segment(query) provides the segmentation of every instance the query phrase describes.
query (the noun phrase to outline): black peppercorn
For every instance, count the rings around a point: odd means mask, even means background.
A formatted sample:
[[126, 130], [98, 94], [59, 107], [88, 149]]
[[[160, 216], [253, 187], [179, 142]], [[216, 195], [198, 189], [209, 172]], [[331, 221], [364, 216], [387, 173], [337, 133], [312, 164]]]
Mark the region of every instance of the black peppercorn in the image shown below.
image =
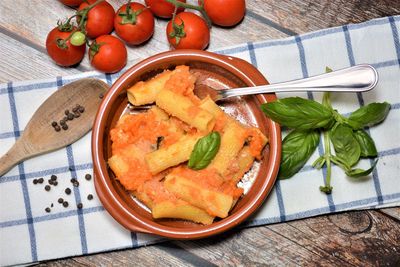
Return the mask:
[[65, 192], [67, 195], [71, 194], [71, 189], [70, 188], [66, 188], [65, 191]]
[[89, 181], [89, 179], [90, 181], [92, 177], [91, 174], [86, 174], [85, 177], [85, 179]]

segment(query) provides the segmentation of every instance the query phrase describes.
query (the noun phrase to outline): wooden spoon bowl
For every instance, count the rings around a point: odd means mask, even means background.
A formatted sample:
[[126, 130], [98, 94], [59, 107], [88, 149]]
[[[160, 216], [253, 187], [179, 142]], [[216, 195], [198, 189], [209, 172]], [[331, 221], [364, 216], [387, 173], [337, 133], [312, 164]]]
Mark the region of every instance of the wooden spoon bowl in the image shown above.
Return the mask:
[[[98, 79], [86, 78], [72, 82], [61, 87], [54, 93], [39, 107], [30, 120], [24, 130], [22, 135], [6, 154], [0, 158], [0, 177], [18, 163], [28, 158], [64, 147], [76, 141], [89, 131], [92, 127], [95, 116], [103, 96], [110, 86]], [[84, 112], [79, 112], [79, 117], [73, 119], [66, 122], [68, 129], [64, 130], [56, 131], [52, 125], [53, 120], [58, 123], [65, 115], [67, 109], [73, 114], [72, 110], [77, 104], [84, 108]]]

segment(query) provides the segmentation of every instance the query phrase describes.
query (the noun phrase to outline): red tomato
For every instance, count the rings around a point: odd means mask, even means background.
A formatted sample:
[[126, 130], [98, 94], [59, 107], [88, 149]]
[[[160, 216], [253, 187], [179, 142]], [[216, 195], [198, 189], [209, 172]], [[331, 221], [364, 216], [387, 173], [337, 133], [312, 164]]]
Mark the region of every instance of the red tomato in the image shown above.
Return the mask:
[[210, 32], [208, 27], [204, 19], [197, 15], [191, 12], [183, 12], [176, 15], [174, 22], [178, 26], [179, 30], [178, 31], [174, 31], [172, 20], [168, 23], [166, 31], [168, 40], [173, 47], [177, 49], [198, 49], [203, 50], [208, 46], [210, 37]]
[[76, 64], [80, 62], [84, 56], [86, 48], [85, 44], [78, 46], [71, 45], [69, 40], [65, 43], [65, 47], [63, 48], [58, 45], [59, 41], [58, 40], [66, 39], [72, 32], [64, 32], [59, 30], [56, 26], [52, 31], [50, 31], [47, 37], [46, 42], [46, 46], [47, 52], [52, 59], [59, 65], [64, 66], [71, 66]]
[[[145, 0], [146, 5], [148, 6], [155, 16], [163, 18], [172, 18], [172, 17], [175, 7], [174, 5], [170, 3], [165, 0]], [[181, 12], [185, 9], [183, 8], [178, 8], [177, 13]], [[181, 2], [186, 3], [186, 0], [177, 0]]]
[[[87, 17], [86, 28], [87, 36], [91, 38], [95, 38], [101, 35], [109, 34], [113, 29], [113, 24], [115, 12], [113, 7], [107, 2], [103, 1], [98, 4], [89, 11]], [[81, 10], [93, 3], [97, 0], [88, 0], [88, 3], [84, 2], [79, 6], [78, 10]]]
[[154, 19], [153, 15], [150, 10], [140, 3], [132, 2], [130, 6], [129, 12], [134, 16], [130, 19], [127, 13], [127, 4], [120, 7], [115, 16], [114, 21], [114, 27], [117, 34], [122, 39], [129, 44], [136, 45], [140, 44], [146, 41], [153, 35], [154, 29]]
[[235, 25], [241, 21], [244, 17], [246, 8], [245, 4], [245, 0], [199, 0], [199, 4], [204, 1], [204, 8], [207, 14], [213, 23], [220, 26], [229, 27]]
[[72, 7], [78, 6], [83, 3], [83, 0], [58, 0], [65, 5]]
[[98, 70], [107, 73], [112, 73], [117, 72], [123, 68], [126, 64], [127, 58], [127, 51], [125, 46], [123, 42], [119, 39], [111, 35], [103, 35], [95, 39], [95, 41], [91, 44], [89, 57], [92, 66]]

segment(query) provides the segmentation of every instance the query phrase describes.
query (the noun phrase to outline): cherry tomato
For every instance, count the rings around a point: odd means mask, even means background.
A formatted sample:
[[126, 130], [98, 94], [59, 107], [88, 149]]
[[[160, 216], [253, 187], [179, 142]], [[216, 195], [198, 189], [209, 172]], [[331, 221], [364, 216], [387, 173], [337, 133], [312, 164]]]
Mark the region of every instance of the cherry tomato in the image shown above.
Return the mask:
[[85, 44], [86, 36], [82, 32], [78, 31], [73, 33], [70, 39], [70, 43], [75, 46], [80, 46], [84, 44]]
[[[113, 29], [113, 24], [115, 12], [113, 7], [107, 2], [103, 1], [98, 4], [89, 11], [87, 16], [86, 27], [86, 33], [88, 37], [93, 38], [110, 33]], [[96, 0], [88, 0], [88, 3], [84, 2], [79, 6], [78, 10], [81, 10], [90, 5], [96, 2]]]
[[52, 59], [59, 65], [64, 66], [71, 66], [76, 64], [80, 62], [84, 56], [86, 48], [86, 45], [76, 46], [72, 45], [68, 39], [62, 46], [62, 40], [67, 38], [71, 33], [71, 32], [60, 31], [56, 26], [52, 31], [50, 31], [47, 37], [46, 42], [46, 46], [47, 52]]
[[245, 0], [198, 0], [199, 4], [204, 1], [204, 8], [207, 14], [213, 23], [220, 26], [228, 27], [233, 26], [240, 22], [244, 18], [246, 8], [245, 4]]
[[[170, 3], [165, 0], [145, 0], [146, 5], [148, 6], [155, 16], [163, 18], [172, 18], [172, 17], [175, 7], [174, 5]], [[181, 12], [185, 9], [183, 8], [178, 8], [177, 13]], [[177, 0], [181, 2], [186, 3], [186, 0]]]
[[111, 35], [103, 35], [95, 39], [95, 41], [91, 44], [89, 58], [92, 66], [98, 70], [107, 73], [112, 73], [117, 72], [123, 68], [126, 64], [127, 58], [127, 51], [125, 46], [123, 42], [118, 38]]
[[191, 12], [183, 12], [176, 15], [174, 22], [175, 22], [176, 27], [173, 26], [172, 20], [168, 23], [166, 31], [168, 40], [173, 47], [177, 49], [205, 49], [209, 43], [210, 35], [209, 29], [204, 19], [197, 15]]
[[83, 3], [83, 0], [58, 0], [65, 5], [72, 7], [78, 6]]
[[120, 7], [115, 16], [114, 21], [114, 27], [117, 34], [122, 39], [129, 44], [136, 45], [140, 44], [146, 41], [153, 35], [154, 29], [154, 19], [153, 15], [150, 10], [140, 3], [133, 2], [129, 4], [129, 9], [127, 4]]

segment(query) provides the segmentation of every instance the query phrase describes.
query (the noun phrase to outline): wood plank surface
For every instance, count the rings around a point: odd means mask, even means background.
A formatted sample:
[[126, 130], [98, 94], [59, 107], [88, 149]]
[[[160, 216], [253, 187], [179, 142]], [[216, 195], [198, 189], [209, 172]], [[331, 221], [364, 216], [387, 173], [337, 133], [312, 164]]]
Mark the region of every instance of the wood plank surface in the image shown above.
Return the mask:
[[290, 222], [246, 229], [234, 229], [221, 235], [206, 239], [194, 241], [174, 241], [136, 249], [113, 252], [48, 262], [39, 266], [67, 266], [80, 265], [84, 266], [115, 265], [127, 265], [138, 262], [143, 266], [259, 266], [263, 265], [276, 266], [400, 266], [400, 225], [398, 221], [383, 215], [377, 211], [355, 211], [324, 216]]
[[[0, 44], [7, 41], [10, 38], [29, 46], [38, 53], [42, 53], [41, 61], [46, 64], [56, 66], [47, 55], [45, 49], [45, 42], [47, 34], [51, 29], [55, 27], [58, 19], [63, 19], [73, 14], [74, 9], [66, 7], [59, 2], [55, 0], [27, 1], [23, 0], [2, 0], [0, 4], [0, 32], [4, 36], [0, 36]], [[211, 31], [211, 42], [207, 50], [214, 50], [221, 47], [239, 44], [244, 42], [285, 37], [286, 34], [268, 25], [257, 19], [250, 16], [246, 16], [242, 23], [236, 27], [227, 29], [219, 27], [213, 27]], [[157, 19], [155, 25], [155, 32], [151, 40], [144, 45], [128, 47], [128, 67], [143, 59], [160, 52], [167, 51], [170, 49], [166, 37], [165, 28], [168, 21]], [[16, 64], [7, 64], [8, 72], [28, 72], [38, 60], [26, 62], [26, 65]], [[14, 7], [18, 6], [20, 10], [29, 10], [31, 17], [36, 18], [31, 23], [27, 23], [18, 16], [12, 16]], [[24, 49], [20, 49], [18, 53], [9, 53], [7, 56], [7, 62], [15, 62], [21, 57], [20, 53], [23, 53]], [[77, 69], [83, 71], [92, 69], [86, 55]], [[113, 5], [115, 9], [127, 1], [121, 0], [108, 1]], [[29, 75], [25, 77], [22, 73], [19, 78], [12, 77], [17, 80], [30, 79]], [[0, 82], [7, 81], [6, 76], [0, 75]], [[34, 77], [43, 78], [47, 76], [45, 74]], [[43, 10], [47, 12], [46, 16], [41, 15]]]
[[[386, 16], [400, 14], [400, 1], [396, 0], [381, 0], [377, 1], [365, 0], [338, 0], [330, 1], [326, 0], [320, 1], [305, 0], [307, 1], [297, 0], [271, 0], [267, 1], [259, 0], [247, 1], [248, 5], [251, 5], [250, 9], [250, 13], [254, 13], [259, 15], [285, 28], [300, 34], [303, 33], [329, 27], [340, 26], [345, 24], [362, 22], [371, 19]], [[253, 16], [252, 14], [247, 15]]]
[[[83, 256], [41, 263], [40, 266], [213, 266], [299, 266], [400, 266], [400, 207], [371, 211], [354, 211], [247, 229], [234, 229], [216, 237], [193, 241], [170, 241], [151, 246], [134, 249]], [[246, 0], [247, 10], [245, 19], [236, 27], [227, 29], [218, 27], [212, 27], [210, 50], [245, 42], [279, 38], [349, 23], [356, 23], [383, 16], [400, 14], [400, 0], [349, 0], [320, 1], [304, 0]], [[2, 65], [0, 73], [0, 82], [31, 79], [38, 79], [77, 73], [92, 69], [86, 57], [77, 68], [61, 68], [54, 64], [46, 53], [44, 44], [47, 34], [55, 25], [57, 20], [73, 14], [74, 10], [64, 6], [59, 1], [53, 0], [28, 1], [24, 0], [0, 0], [0, 61]], [[129, 57], [128, 67], [140, 60], [156, 53], [169, 50], [164, 32], [167, 21], [157, 19], [155, 33], [152, 39], [144, 45], [128, 48]], [[125, 0], [110, 0], [109, 2], [116, 8], [126, 2]], [[27, 17], [15, 15], [16, 7]]]

